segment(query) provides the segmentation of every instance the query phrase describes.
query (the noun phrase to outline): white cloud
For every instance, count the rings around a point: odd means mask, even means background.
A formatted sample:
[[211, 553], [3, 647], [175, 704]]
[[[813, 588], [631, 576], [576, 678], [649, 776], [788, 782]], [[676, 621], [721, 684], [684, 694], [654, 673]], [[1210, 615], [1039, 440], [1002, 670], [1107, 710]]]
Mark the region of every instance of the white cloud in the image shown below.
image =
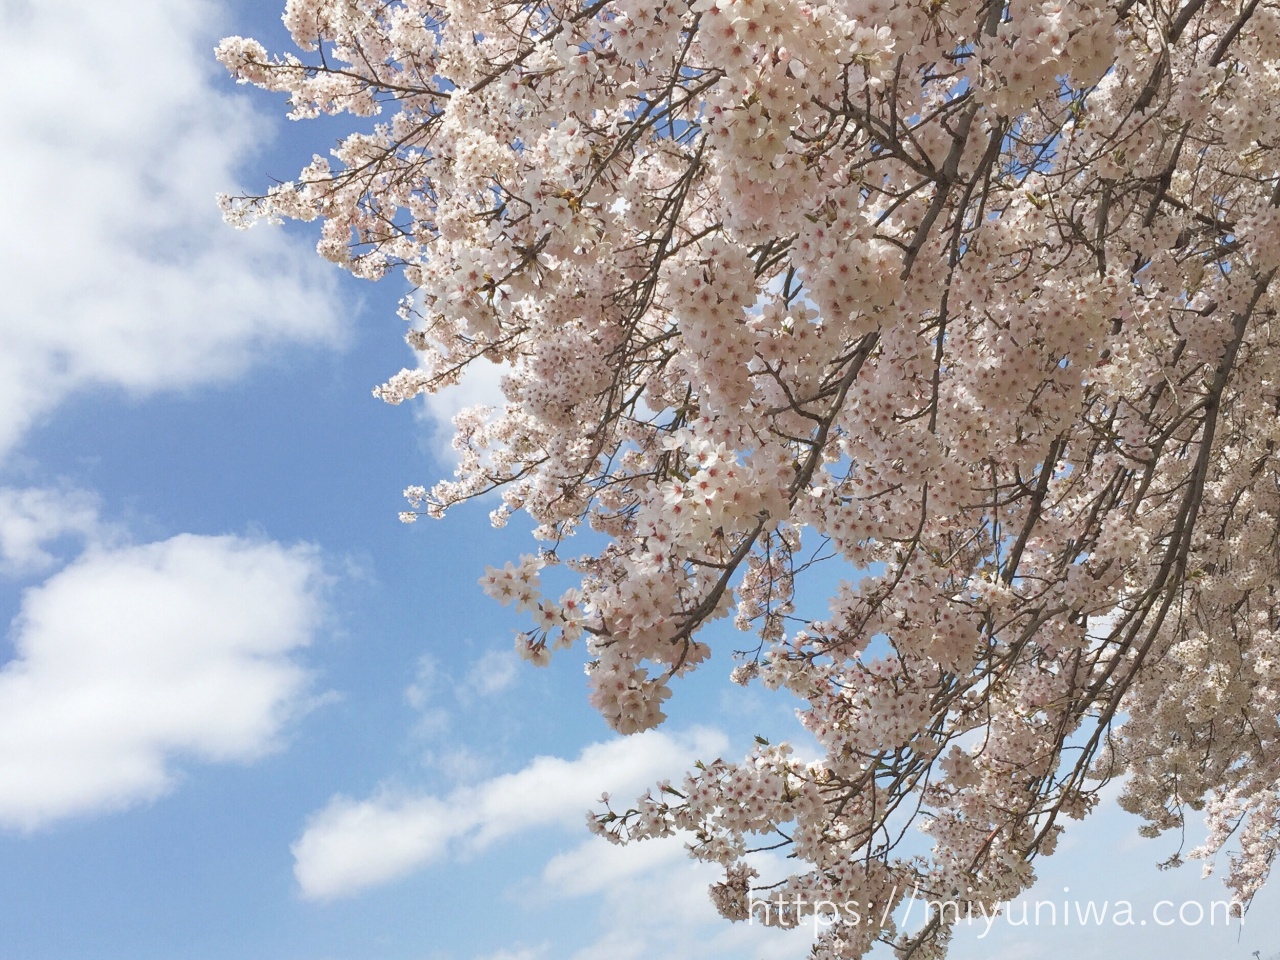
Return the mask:
[[508, 647], [500, 650], [490, 650], [483, 653], [468, 666], [461, 681], [442, 668], [431, 654], [423, 654], [416, 663], [414, 679], [404, 691], [405, 702], [417, 711], [429, 713], [445, 695], [465, 703], [475, 696], [488, 697], [503, 692], [516, 683], [521, 669], [521, 662], [514, 650]]
[[522, 664], [512, 649], [487, 651], [472, 665], [467, 674], [467, 684], [470, 689], [481, 696], [491, 696], [506, 690], [516, 682]]
[[52, 542], [69, 535], [92, 540], [104, 532], [98, 516], [99, 502], [96, 496], [85, 491], [32, 488], [0, 488], [0, 572], [11, 574], [29, 573], [44, 569], [55, 563], [55, 557], [45, 548]]
[[[647, 870], [609, 876], [607, 883], [592, 890], [601, 905], [597, 940], [572, 954], [570, 960], [586, 960], [602, 956], [624, 960], [634, 960], [663, 955], [721, 958], [726, 954], [715, 946], [715, 935], [731, 933], [734, 929], [717, 913], [707, 893], [708, 884], [720, 879], [720, 871], [709, 865], [690, 862], [678, 837], [641, 843], [667, 848], [667, 856], [654, 859]], [[806, 944], [791, 939], [790, 957], [802, 956]], [[758, 958], [758, 952], [741, 950], [739, 945], [728, 956]]]
[[611, 843], [603, 838], [593, 836], [572, 849], [553, 857], [545, 866], [542, 873], [542, 881], [546, 890], [554, 891], [557, 897], [578, 897], [607, 892], [643, 874], [674, 865], [688, 863], [688, 857], [682, 841], [648, 842], [626, 846]]
[[414, 680], [404, 691], [405, 702], [417, 713], [411, 735], [425, 747], [420, 758], [424, 766], [436, 770], [453, 783], [476, 782], [492, 768], [492, 757], [475, 751], [450, 736], [458, 708], [466, 709], [473, 706], [475, 698], [493, 696], [509, 688], [516, 680], [519, 664], [514, 652], [488, 651], [470, 664], [461, 682], [441, 668], [437, 660], [429, 654], [422, 655], [416, 663]]
[[404, 692], [406, 702], [415, 710], [425, 710], [441, 686], [442, 674], [436, 659], [424, 653], [418, 660], [415, 666], [415, 676], [413, 681]]
[[549, 945], [542, 944], [532, 948], [517, 948], [510, 950], [501, 950], [495, 953], [486, 954], [482, 957], [477, 957], [473, 960], [541, 960], [548, 955]]
[[494, 765], [494, 756], [460, 745], [445, 749], [427, 751], [421, 759], [424, 765], [437, 771], [452, 783], [476, 782], [490, 772]]
[[[442, 705], [447, 700], [456, 705], [470, 706], [476, 697], [491, 697], [508, 689], [516, 683], [521, 665], [515, 652], [509, 649], [485, 652], [469, 665], [460, 680], [442, 668], [434, 657], [425, 653], [416, 662], [414, 680], [404, 690], [404, 701], [418, 714], [412, 730], [416, 738], [434, 743], [440, 741], [453, 725], [453, 712]], [[455, 778], [480, 771], [483, 761], [463, 748], [455, 747], [446, 751], [429, 750], [423, 760]]]
[[311, 818], [302, 837], [292, 846], [296, 876], [305, 897], [322, 899], [338, 897], [406, 875], [426, 863], [443, 857], [450, 840], [471, 826], [469, 813], [431, 796], [397, 796], [385, 791], [368, 800], [356, 801], [343, 797], [334, 798], [325, 809]]
[[26, 591], [13, 629], [16, 656], [0, 670], [0, 825], [31, 829], [68, 816], [121, 807], [162, 794], [174, 783], [173, 762], [182, 756], [215, 762], [251, 760], [273, 749], [285, 720], [298, 708], [308, 676], [291, 654], [309, 642], [322, 614], [320, 562], [312, 549], [222, 537], [183, 535], [162, 542], [116, 549], [92, 548], [41, 586]]
[[508, 366], [480, 359], [470, 364], [462, 374], [458, 383], [435, 394], [425, 395], [421, 409], [425, 418], [431, 425], [434, 444], [432, 452], [444, 463], [457, 465], [460, 457], [452, 445], [455, 431], [452, 421], [457, 414], [476, 407], [491, 407], [499, 411], [508, 403], [501, 387], [501, 380], [511, 372]]
[[698, 728], [681, 737], [653, 731], [632, 737], [587, 746], [575, 760], [538, 756], [520, 771], [456, 790], [445, 798], [383, 790], [363, 802], [339, 796], [309, 821], [300, 839], [293, 846], [295, 874], [304, 897], [322, 899], [349, 896], [364, 888], [397, 879], [449, 855], [452, 850], [478, 850], [515, 833], [552, 826], [581, 828], [586, 813], [606, 790], [624, 796], [637, 794], [674, 770], [682, 770], [698, 759], [712, 759], [727, 747], [722, 733]]
[[64, 0], [56, 4], [8, 0], [0, 5], [0, 87], [7, 147], [0, 156], [0, 208], [6, 212], [0, 248], [6, 281], [0, 312], [0, 457], [12, 449], [29, 428], [72, 392], [105, 385], [141, 394], [227, 380], [243, 371], [264, 349], [288, 343], [334, 343], [340, 334], [333, 270], [322, 265], [311, 249], [276, 230], [235, 231], [221, 223], [213, 194], [236, 189], [235, 176], [267, 129], [212, 61], [210, 16], [217, 8], [206, 2]]
[[1124, 615], [1124, 611], [1118, 606], [1104, 614], [1087, 616], [1086, 636], [1091, 642], [1091, 647], [1096, 647], [1106, 642]]
[[[686, 850], [687, 836], [677, 836], [620, 847], [595, 836], [548, 861], [540, 877], [538, 895], [557, 899], [590, 898], [600, 904], [599, 936], [590, 945], [572, 954], [572, 960], [583, 960], [603, 956], [628, 960], [657, 956], [696, 956], [710, 960], [736, 960], [747, 955], [757, 960], [793, 958], [804, 953], [813, 934], [811, 927], [790, 931], [767, 928], [757, 923], [728, 924], [716, 911], [707, 892], [708, 885], [724, 879], [719, 867], [690, 860]], [[753, 862], [771, 877], [786, 877], [795, 863], [773, 854], [754, 857]], [[536, 903], [536, 893], [527, 898]]]

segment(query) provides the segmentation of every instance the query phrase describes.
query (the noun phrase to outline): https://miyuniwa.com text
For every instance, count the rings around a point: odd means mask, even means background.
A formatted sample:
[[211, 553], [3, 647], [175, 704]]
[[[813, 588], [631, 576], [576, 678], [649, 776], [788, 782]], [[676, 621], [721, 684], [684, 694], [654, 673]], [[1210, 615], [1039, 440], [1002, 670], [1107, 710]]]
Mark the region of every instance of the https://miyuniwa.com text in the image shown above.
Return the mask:
[[[749, 903], [749, 922], [770, 925], [796, 926], [811, 922], [816, 932], [838, 924], [886, 926], [892, 918], [900, 931], [910, 929], [913, 918], [920, 925], [938, 917], [944, 923], [977, 927], [979, 940], [985, 938], [999, 922], [1014, 927], [1051, 926], [1175, 927], [1243, 925], [1244, 907], [1238, 900], [1184, 901], [1161, 900], [1149, 905], [1136, 904], [1126, 899], [1104, 900], [1071, 898], [1067, 887], [1059, 899], [1024, 899], [991, 903], [974, 900], [928, 898], [915, 888], [897, 908], [881, 907], [856, 901], [810, 900], [800, 895], [753, 899]], [[896, 888], [886, 902], [897, 903]]]

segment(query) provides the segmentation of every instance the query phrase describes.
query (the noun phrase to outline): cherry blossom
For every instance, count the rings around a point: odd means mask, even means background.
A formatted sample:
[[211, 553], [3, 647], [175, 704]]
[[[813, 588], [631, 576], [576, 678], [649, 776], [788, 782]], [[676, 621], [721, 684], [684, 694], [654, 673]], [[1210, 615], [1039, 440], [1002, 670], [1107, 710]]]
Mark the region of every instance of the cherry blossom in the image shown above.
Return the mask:
[[[719, 618], [742, 630], [733, 679], [789, 692], [822, 752], [812, 759], [768, 741], [738, 763], [716, 758], [629, 806], [599, 810], [592, 826], [617, 841], [684, 833], [694, 856], [725, 868], [711, 895], [724, 916], [743, 921], [756, 894], [792, 904], [769, 922], [796, 926], [818, 900], [877, 905], [822, 930], [814, 958], [855, 958], [883, 939], [907, 956], [940, 957], [952, 933], [943, 915], [912, 934], [895, 930], [891, 909], [905, 894], [991, 905], [1024, 891], [1067, 820], [1087, 815], [1106, 781], [1124, 776], [1123, 804], [1158, 834], [1203, 809], [1210, 837], [1190, 855], [1210, 861], [1227, 848], [1227, 882], [1246, 903], [1264, 880], [1280, 846], [1280, 471], [1280, 340], [1274, 279], [1280, 257], [1280, 12], [1255, 0], [832, 0], [599, 0], [531, 5], [494, 0], [289, 0], [284, 19], [300, 51], [275, 57], [253, 40], [228, 38], [217, 54], [235, 78], [287, 96], [291, 117], [350, 113], [354, 133], [265, 196], [222, 199], [230, 221], [319, 220], [319, 253], [365, 279], [400, 271], [414, 290], [402, 309], [419, 362], [376, 391], [393, 404], [454, 385], [472, 363], [501, 364], [505, 404], [456, 417], [457, 476], [408, 490], [410, 521], [498, 492], [497, 524], [522, 510], [535, 522], [538, 552], [484, 574], [483, 588], [528, 618], [517, 649], [537, 665], [555, 655], [585, 657], [593, 705], [623, 734], [654, 727], [689, 671], [727, 660]], [[753, 851], [783, 846], [793, 873], [765, 876]], [[828, 601], [806, 610], [799, 583], [842, 579]], [[578, 583], [558, 599], [542, 592], [548, 564]]]

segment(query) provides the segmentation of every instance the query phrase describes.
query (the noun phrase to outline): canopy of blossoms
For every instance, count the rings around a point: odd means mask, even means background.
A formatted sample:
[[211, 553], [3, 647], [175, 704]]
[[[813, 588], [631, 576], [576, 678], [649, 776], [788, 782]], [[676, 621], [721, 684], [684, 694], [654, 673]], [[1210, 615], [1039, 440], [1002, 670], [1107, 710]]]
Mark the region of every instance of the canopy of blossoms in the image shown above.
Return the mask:
[[[521, 509], [535, 520], [542, 550], [485, 576], [485, 589], [533, 616], [519, 646], [536, 663], [563, 647], [586, 657], [594, 706], [623, 734], [661, 723], [663, 702], [710, 654], [703, 627], [727, 616], [746, 634], [734, 679], [792, 691], [823, 754], [809, 760], [766, 742], [740, 762], [711, 762], [625, 808], [599, 811], [595, 827], [618, 840], [685, 832], [694, 855], [726, 869], [712, 896], [726, 917], [744, 919], [754, 895], [797, 904], [768, 918], [792, 926], [816, 900], [877, 905], [824, 930], [813, 956], [855, 959], [881, 939], [919, 957], [941, 955], [951, 932], [945, 915], [910, 935], [895, 930], [890, 910], [907, 892], [983, 905], [1018, 895], [1069, 819], [1087, 815], [1107, 779], [1125, 777], [1122, 804], [1160, 832], [1203, 809], [1210, 837], [1193, 855], [1211, 857], [1232, 838], [1228, 883], [1245, 903], [1264, 880], [1280, 839], [1280, 472], [1280, 343], [1275, 275], [1280, 262], [1280, 7], [1272, 0], [698, 0], [517, 3], [500, 0], [289, 0], [285, 20], [302, 53], [274, 56], [252, 39], [228, 38], [217, 55], [237, 79], [288, 95], [293, 118], [349, 112], [354, 133], [266, 196], [225, 200], [228, 218], [320, 220], [320, 253], [365, 278], [400, 270], [416, 292], [404, 306], [420, 361], [378, 390], [393, 404], [452, 385], [475, 362], [503, 364], [505, 406], [457, 417], [457, 478], [408, 492], [415, 511], [433, 515], [499, 489], [498, 521]], [[792, 855], [792, 875], [759, 877], [751, 851], [774, 846]], [[562, 597], [542, 593], [539, 571], [556, 562], [582, 581]], [[807, 611], [794, 598], [805, 578], [837, 583], [829, 602]], [[569, 538], [593, 530], [587, 556]]]

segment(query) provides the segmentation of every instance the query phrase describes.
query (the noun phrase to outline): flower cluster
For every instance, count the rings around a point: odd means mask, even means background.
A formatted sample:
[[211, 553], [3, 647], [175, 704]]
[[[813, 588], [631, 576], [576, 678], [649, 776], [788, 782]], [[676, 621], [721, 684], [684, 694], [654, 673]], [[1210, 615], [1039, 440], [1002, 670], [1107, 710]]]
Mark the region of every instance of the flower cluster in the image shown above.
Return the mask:
[[[549, 549], [485, 574], [484, 589], [532, 621], [516, 645], [534, 664], [569, 646], [585, 652], [591, 703], [624, 734], [660, 724], [665, 700], [724, 643], [706, 625], [725, 617], [751, 635], [733, 677], [794, 695], [823, 755], [802, 763], [783, 746], [764, 746], [738, 764], [718, 759], [594, 825], [617, 840], [685, 832], [694, 855], [726, 867], [712, 897], [724, 915], [741, 920], [756, 884], [791, 898], [888, 903], [912, 887], [935, 897], [1007, 900], [1031, 883], [1034, 858], [1053, 851], [1064, 818], [1087, 814], [1105, 780], [1126, 776], [1123, 803], [1158, 831], [1182, 826], [1185, 808], [1205, 810], [1211, 834], [1195, 855], [1210, 859], [1237, 835], [1228, 881], [1247, 899], [1280, 853], [1280, 599], [1280, 324], [1280, 144], [1280, 14], [1268, 5], [1096, 0], [610, 0], [532, 5], [499, 0], [289, 0], [286, 21], [303, 54], [274, 57], [252, 39], [226, 39], [217, 54], [236, 79], [287, 95], [295, 118], [345, 112], [366, 119], [331, 152], [264, 196], [223, 200], [231, 221], [319, 220], [319, 252], [364, 278], [399, 269], [414, 289], [403, 310], [420, 361], [377, 391], [393, 404], [449, 387], [474, 363], [501, 365], [505, 403], [455, 418], [459, 469], [452, 479], [408, 490], [411, 520], [499, 491], [495, 523], [524, 510]], [[876, 939], [900, 936], [884, 924], [835, 923], [818, 938], [817, 960], [860, 957]], [[542, 594], [541, 571], [584, 528], [599, 548], [562, 564], [578, 585], [555, 600]], [[939, 956], [950, 934], [944, 917], [898, 943], [915, 957]], [[766, 877], [750, 849], [788, 845], [793, 874]], [[913, 819], [928, 840], [896, 849]], [[801, 585], [840, 583], [822, 603]], [[771, 921], [798, 924], [797, 908]]]

